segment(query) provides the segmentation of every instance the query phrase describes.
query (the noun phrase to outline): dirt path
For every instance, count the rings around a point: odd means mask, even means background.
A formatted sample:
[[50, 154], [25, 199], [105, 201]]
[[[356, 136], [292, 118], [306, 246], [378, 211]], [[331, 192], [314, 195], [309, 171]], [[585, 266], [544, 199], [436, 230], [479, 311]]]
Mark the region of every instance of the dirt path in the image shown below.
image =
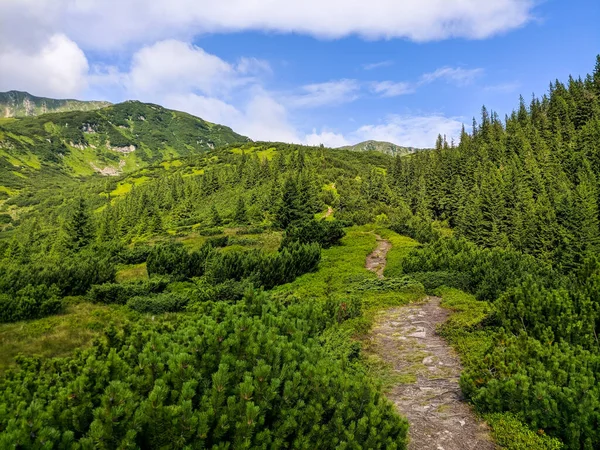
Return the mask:
[[465, 403], [458, 383], [461, 369], [458, 357], [445, 341], [436, 332], [436, 327], [447, 319], [449, 312], [440, 306], [440, 299], [436, 297], [428, 297], [422, 302], [387, 310], [381, 312], [372, 331], [371, 342], [372, 350], [393, 368], [398, 380], [386, 395], [394, 403], [401, 414], [407, 417], [410, 424], [410, 435], [409, 450], [490, 450], [495, 448], [486, 425], [476, 419], [469, 405]]
[[[486, 424], [478, 421], [468, 404], [464, 402], [458, 379], [462, 369], [458, 357], [452, 349], [436, 332], [437, 326], [446, 321], [450, 313], [440, 306], [440, 298], [428, 297], [421, 302], [381, 311], [371, 333], [369, 351], [375, 353], [393, 369], [395, 382], [386, 395], [396, 406], [399, 412], [408, 419], [410, 425], [408, 450], [491, 450], [496, 448], [491, 438]], [[366, 268], [376, 273], [382, 279], [387, 255], [393, 244], [377, 235], [377, 248], [366, 258]]]
[[383, 239], [377, 235], [377, 246], [373, 252], [367, 256], [366, 261], [365, 267], [369, 270], [376, 273], [380, 279], [383, 278], [383, 273], [387, 262], [386, 257], [388, 252], [392, 246], [391, 242]]

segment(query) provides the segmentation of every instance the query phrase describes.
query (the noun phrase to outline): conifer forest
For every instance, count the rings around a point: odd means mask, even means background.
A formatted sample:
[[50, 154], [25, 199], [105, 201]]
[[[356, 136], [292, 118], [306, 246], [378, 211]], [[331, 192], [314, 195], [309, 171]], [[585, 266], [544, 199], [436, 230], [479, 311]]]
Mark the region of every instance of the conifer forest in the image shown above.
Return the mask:
[[[412, 425], [392, 401], [394, 386], [411, 384], [419, 375], [420, 360], [393, 371], [374, 349], [374, 326], [389, 310], [439, 297], [450, 318], [436, 329], [461, 362], [459, 385], [463, 401], [499, 449], [600, 449], [600, 55], [587, 76], [553, 81], [542, 97], [520, 98], [510, 115], [501, 117], [486, 105], [455, 142], [440, 134], [434, 148], [391, 153], [249, 140], [228, 128], [155, 105], [137, 102], [81, 107], [29, 117], [0, 119], [0, 449], [407, 449]], [[367, 257], [386, 243], [379, 274], [365, 268]]]

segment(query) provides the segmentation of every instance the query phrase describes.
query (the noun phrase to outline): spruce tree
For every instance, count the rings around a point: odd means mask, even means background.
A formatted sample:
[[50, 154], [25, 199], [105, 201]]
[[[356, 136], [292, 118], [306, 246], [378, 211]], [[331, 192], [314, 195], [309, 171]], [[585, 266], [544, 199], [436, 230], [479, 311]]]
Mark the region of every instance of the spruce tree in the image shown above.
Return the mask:
[[246, 206], [243, 198], [239, 196], [234, 215], [234, 222], [238, 224], [246, 224], [248, 221]]
[[222, 225], [222, 220], [218, 210], [215, 205], [214, 202], [211, 207], [211, 218], [210, 225], [214, 227], [218, 227]]
[[76, 201], [74, 208], [64, 225], [65, 235], [65, 243], [67, 248], [73, 251], [77, 252], [90, 243], [92, 237], [92, 233], [90, 221], [85, 201], [83, 197], [79, 197]]

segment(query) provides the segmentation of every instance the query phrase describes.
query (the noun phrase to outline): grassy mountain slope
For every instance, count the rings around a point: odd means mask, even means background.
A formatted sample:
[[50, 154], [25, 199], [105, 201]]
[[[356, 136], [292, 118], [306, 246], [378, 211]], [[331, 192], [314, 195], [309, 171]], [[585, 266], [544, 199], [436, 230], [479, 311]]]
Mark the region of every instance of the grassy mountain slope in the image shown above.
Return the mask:
[[111, 102], [101, 101], [82, 101], [71, 99], [56, 99], [34, 96], [26, 92], [16, 91], [0, 92], [0, 116], [5, 118], [35, 116], [48, 113], [57, 112], [76, 111], [74, 110], [89, 111], [105, 107], [111, 105]]
[[407, 147], [399, 146], [393, 143], [380, 141], [369, 140], [357, 144], [348, 146], [341, 147], [339, 148], [344, 150], [359, 151], [376, 151], [393, 156], [409, 154], [415, 152], [420, 149], [412, 147]]
[[92, 111], [76, 111], [48, 114], [35, 117], [0, 119], [0, 190], [6, 196], [34, 183], [34, 179], [42, 183], [54, 179], [56, 175], [67, 176], [116, 175], [130, 172], [163, 160], [205, 151], [226, 144], [249, 141], [246, 137], [239, 135], [227, 127], [210, 123], [191, 115], [166, 109], [157, 105], [131, 101]]

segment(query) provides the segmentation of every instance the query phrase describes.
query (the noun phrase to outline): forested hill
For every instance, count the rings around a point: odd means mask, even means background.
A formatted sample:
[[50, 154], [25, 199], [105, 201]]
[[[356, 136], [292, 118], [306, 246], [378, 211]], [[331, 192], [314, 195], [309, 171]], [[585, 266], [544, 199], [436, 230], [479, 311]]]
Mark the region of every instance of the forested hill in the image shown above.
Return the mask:
[[[276, 143], [221, 144], [244, 138], [223, 127], [156, 106], [132, 102], [90, 112], [71, 112], [2, 122], [2, 183], [36, 173], [61, 174], [69, 183], [12, 193], [0, 201], [0, 448], [290, 448], [407, 449], [407, 424], [382, 393], [392, 383], [414, 385], [414, 367], [422, 367], [423, 356], [414, 348], [414, 359], [397, 361], [394, 374], [370, 353], [369, 331], [374, 321], [388, 310], [435, 294], [452, 313], [438, 331], [462, 358], [460, 386], [466, 398], [490, 426], [498, 445], [511, 449], [552, 450], [595, 450], [600, 446], [600, 74], [600, 55], [590, 76], [553, 82], [547, 95], [521, 103], [505, 120], [485, 108], [471, 131], [464, 130], [456, 147], [440, 137], [434, 150], [402, 156]], [[144, 168], [114, 177], [71, 177], [81, 165], [65, 162], [77, 151], [132, 158]], [[380, 240], [391, 246], [382, 279], [365, 269], [365, 260]]]
[[527, 102], [522, 98], [517, 109], [503, 121], [495, 112], [482, 108], [480, 122], [474, 122], [471, 134], [463, 130], [458, 146], [452, 147], [440, 137], [434, 151], [417, 153], [410, 158], [397, 158], [389, 179], [398, 188], [413, 210], [425, 219], [444, 220], [460, 235], [484, 247], [507, 247], [533, 255], [566, 271], [577, 267], [587, 256], [597, 254], [600, 248], [599, 210], [600, 198], [600, 58], [593, 73], [584, 78], [571, 78], [565, 83], [558, 81], [551, 83], [548, 94]]
[[18, 117], [35, 116], [48, 113], [72, 111], [76, 110], [83, 111], [93, 110], [108, 106], [112, 103], [104, 101], [83, 101], [71, 99], [55, 99], [43, 97], [37, 97], [26, 92], [16, 91], [9, 91], [7, 92], [0, 92], [0, 117], [8, 118], [13, 117]]
[[41, 183], [57, 175], [70, 176], [87, 176], [95, 174], [114, 175], [130, 172], [162, 160], [206, 151], [229, 143], [249, 141], [246, 137], [239, 135], [227, 127], [211, 123], [186, 113], [169, 110], [157, 105], [131, 101], [91, 111], [73, 111], [16, 119], [0, 119], [0, 190], [10, 193], [32, 184], [32, 178]]

